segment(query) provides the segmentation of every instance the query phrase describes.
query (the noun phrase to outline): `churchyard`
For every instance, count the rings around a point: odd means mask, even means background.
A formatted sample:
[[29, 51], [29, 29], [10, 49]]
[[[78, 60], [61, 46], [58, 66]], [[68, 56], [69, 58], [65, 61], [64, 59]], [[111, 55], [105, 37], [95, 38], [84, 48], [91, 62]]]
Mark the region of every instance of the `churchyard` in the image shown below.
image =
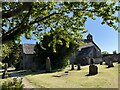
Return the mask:
[[[99, 67], [98, 68], [98, 74], [94, 75], [88, 75], [89, 73], [89, 65], [83, 66], [81, 66], [81, 70], [77, 70], [77, 66], [75, 66], [75, 70], [71, 70], [71, 66], [70, 65], [68, 66], [64, 69], [60, 71], [55, 71], [50, 73], [40, 72], [41, 71], [35, 72], [27, 71], [22, 73], [22, 72], [20, 73], [21, 77], [26, 78], [30, 83], [31, 84], [35, 86], [37, 88], [118, 88], [118, 63], [113, 63], [114, 67], [108, 68], [107, 69], [107, 65], [100, 65], [100, 64], [95, 66]], [[5, 81], [9, 81], [11, 78], [12, 77], [5, 79], [0, 79], [0, 85]], [[18, 72], [20, 71], [15, 71]]]

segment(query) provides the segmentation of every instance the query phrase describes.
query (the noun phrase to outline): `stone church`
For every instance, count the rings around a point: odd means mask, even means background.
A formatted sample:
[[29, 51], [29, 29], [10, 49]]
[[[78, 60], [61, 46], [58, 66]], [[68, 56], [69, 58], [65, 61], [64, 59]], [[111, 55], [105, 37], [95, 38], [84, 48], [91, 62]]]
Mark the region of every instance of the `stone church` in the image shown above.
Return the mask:
[[[88, 34], [87, 39], [82, 40], [85, 42], [85, 45], [84, 45], [80, 47], [79, 46], [79, 50], [74, 52], [75, 53], [71, 56], [70, 61], [72, 63], [80, 63], [81, 65], [85, 65], [90, 64], [90, 59], [92, 58], [94, 59], [94, 63], [100, 63], [102, 60], [101, 49], [95, 44], [93, 40], [93, 36], [90, 34]], [[20, 67], [23, 69], [28, 69], [26, 70], [33, 69], [39, 69], [37, 68], [43, 65], [39, 62], [40, 60], [40, 58], [37, 58], [35, 55], [35, 50], [34, 52], [35, 44], [22, 44], [21, 49], [21, 58], [20, 62], [21, 60]]]
[[85, 44], [83, 46], [79, 47], [78, 51], [75, 51], [70, 59], [70, 62], [75, 64], [79, 64], [78, 63], [82, 65], [85, 65], [90, 64], [90, 60], [93, 59], [95, 64], [97, 64], [101, 62], [102, 62], [102, 60], [101, 49], [97, 46], [93, 40], [93, 36], [90, 34], [88, 34], [87, 37], [88, 38], [83, 40], [83, 41]]
[[20, 62], [21, 60], [20, 64], [20, 68], [23, 69], [27, 69], [28, 70], [33, 68], [33, 64], [34, 64], [36, 60], [35, 61], [36, 57], [35, 59], [35, 53], [34, 55], [35, 51], [34, 50], [35, 44], [22, 44], [21, 49], [21, 56], [20, 60], [21, 58]]

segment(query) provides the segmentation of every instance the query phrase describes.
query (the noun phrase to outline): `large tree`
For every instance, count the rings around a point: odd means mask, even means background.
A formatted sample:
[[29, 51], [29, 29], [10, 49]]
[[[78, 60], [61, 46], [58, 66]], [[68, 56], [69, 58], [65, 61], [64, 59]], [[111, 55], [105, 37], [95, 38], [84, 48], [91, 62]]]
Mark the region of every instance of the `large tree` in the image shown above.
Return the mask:
[[[117, 23], [119, 20], [115, 13], [120, 10], [120, 8], [116, 3], [118, 2], [3, 2], [2, 5], [2, 35], [3, 33], [2, 37], [3, 43], [5, 43], [11, 40], [19, 40], [21, 35], [24, 34], [25, 34], [26, 38], [30, 39], [34, 36], [38, 39], [40, 39], [40, 41], [43, 37], [43, 35], [49, 35], [54, 31], [58, 30], [58, 32], [56, 34], [59, 34], [63, 39], [67, 41], [66, 43], [68, 43], [65, 45], [69, 45], [70, 42], [76, 42], [76, 40], [74, 40], [74, 37], [81, 37], [83, 36], [81, 35], [87, 31], [84, 26], [85, 26], [85, 22], [86, 22], [88, 18], [92, 18], [94, 20], [96, 19], [95, 16], [98, 17], [102, 18], [102, 20], [101, 24], [106, 24], [111, 27], [112, 27], [116, 30], [118, 30], [118, 28], [115, 23]], [[57, 35], [55, 35], [52, 41], [51, 42], [55, 44], [50, 44], [48, 45], [53, 45], [54, 48], [56, 44], [60, 42], [60, 38], [55, 39]], [[63, 37], [63, 33], [64, 31], [65, 35]], [[71, 36], [73, 37], [69, 38], [71, 34], [73, 35]]]
[[[8, 43], [10, 41], [20, 40], [20, 36], [24, 34], [27, 39], [38, 39], [42, 42], [41, 46], [44, 53], [40, 54], [43, 55], [49, 54], [46, 56], [49, 56], [53, 62], [55, 57], [58, 61], [59, 60], [63, 59], [63, 61], [65, 60], [67, 56], [64, 56], [64, 53], [67, 53], [68, 50], [73, 50], [69, 48], [73, 47], [77, 44], [81, 44], [82, 36], [83, 33], [87, 32], [86, 28], [85, 30], [85, 22], [86, 22], [88, 18], [92, 18], [94, 20], [98, 17], [102, 18], [102, 20], [101, 24], [106, 24], [111, 27], [112, 27], [116, 30], [118, 30], [118, 28], [115, 24], [119, 22], [118, 15], [117, 17], [116, 12], [120, 10], [120, 8], [116, 3], [118, 2], [3, 2], [2, 5], [2, 35], [2, 39], [4, 44]], [[58, 55], [61, 54], [61, 56], [58, 60], [57, 54]], [[63, 54], [62, 50], [65, 50]], [[71, 46], [71, 44], [74, 45], [74, 46]], [[62, 65], [61, 68], [64, 64], [60, 64]], [[47, 51], [50, 51], [50, 53], [48, 52]], [[54, 56], [54, 58], [51, 57]]]
[[[49, 57], [51, 62], [52, 69], [55, 69], [62, 68], [68, 65], [69, 63], [69, 58], [71, 57], [72, 53], [78, 49], [79, 46], [80, 45], [73, 42], [71, 42], [68, 44], [66, 40], [65, 40], [58, 34], [55, 33], [59, 32], [57, 30], [51, 33], [53, 34], [50, 35], [45, 35], [43, 36], [43, 40], [40, 41], [40, 43], [36, 43], [35, 49], [36, 55], [39, 59], [40, 57], [40, 59], [39, 63], [40, 61], [42, 65], [39, 66], [40, 70], [41, 69], [45, 68], [46, 58]], [[55, 43], [51, 42], [52, 40], [53, 42], [54, 37], [60, 38], [59, 39], [56, 44], [57, 45], [51, 45]], [[82, 38], [73, 38], [80, 42], [80, 39]], [[62, 32], [63, 36], [65, 35], [64, 31], [63, 34]], [[70, 39], [72, 35], [70, 35], [69, 37]], [[43, 67], [40, 67], [41, 66]]]

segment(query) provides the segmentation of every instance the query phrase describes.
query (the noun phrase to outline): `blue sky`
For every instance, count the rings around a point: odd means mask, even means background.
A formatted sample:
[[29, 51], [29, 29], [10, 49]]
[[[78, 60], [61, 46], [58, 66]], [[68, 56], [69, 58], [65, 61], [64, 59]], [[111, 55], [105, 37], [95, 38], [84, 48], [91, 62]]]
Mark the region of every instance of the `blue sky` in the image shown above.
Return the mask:
[[[95, 19], [97, 20], [88, 19], [88, 21], [87, 21], [85, 26], [88, 31], [88, 32], [83, 35], [83, 36], [85, 39], [88, 34], [89, 33], [93, 35], [93, 39], [96, 44], [100, 47], [102, 51], [109, 51], [107, 52], [111, 53], [115, 50], [119, 51], [118, 50], [118, 32], [116, 31], [112, 28], [106, 25], [102, 25], [101, 23], [102, 19], [100, 18]], [[22, 39], [22, 43], [36, 43], [36, 41], [34, 40], [26, 40], [23, 36]]]
[[95, 20], [88, 19], [88, 20], [85, 26], [88, 31], [85, 35], [84, 33], [84, 37], [85, 39], [88, 33], [89, 33], [93, 35], [93, 39], [96, 44], [100, 47], [102, 51], [109, 51], [107, 52], [111, 53], [115, 50], [118, 51], [118, 32], [116, 31], [112, 28], [106, 25], [102, 25], [101, 23], [102, 19], [100, 18], [98, 18]]

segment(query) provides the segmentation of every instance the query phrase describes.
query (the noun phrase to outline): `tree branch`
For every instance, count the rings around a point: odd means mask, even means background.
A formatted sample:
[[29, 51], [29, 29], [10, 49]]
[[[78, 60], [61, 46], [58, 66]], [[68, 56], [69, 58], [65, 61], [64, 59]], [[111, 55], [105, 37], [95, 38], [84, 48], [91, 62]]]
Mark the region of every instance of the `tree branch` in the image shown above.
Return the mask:
[[30, 6], [29, 11], [22, 20], [20, 24], [7, 32], [4, 34], [2, 35], [4, 36], [0, 37], [1, 39], [2, 37], [3, 42], [3, 43], [9, 40], [8, 38], [11, 38], [11, 40], [14, 39], [15, 35], [16, 37], [15, 33], [19, 33], [21, 31], [20, 28], [21, 27], [26, 26], [24, 25], [23, 25], [28, 16], [30, 15], [32, 7], [31, 8]]
[[90, 12], [94, 12], [94, 13], [99, 11], [97, 10], [91, 10], [85, 9], [87, 10], [79, 9], [73, 9], [73, 10], [85, 12], [85, 11]]
[[14, 16], [23, 11], [27, 9], [31, 6], [31, 2], [26, 2], [24, 3], [23, 4], [23, 5], [14, 10], [10, 11], [6, 13], [0, 12], [0, 15], [2, 15], [2, 19], [7, 18], [13, 17]]
[[51, 17], [52, 16], [56, 14], [63, 14], [61, 13], [53, 13], [49, 15], [38, 20], [38, 18], [41, 18], [39, 17], [38, 17], [34, 20], [36, 21], [31, 22], [29, 25], [37, 23], [46, 19]]
[[[22, 30], [25, 29], [27, 25], [23, 25], [23, 22], [21, 25], [21, 29], [20, 27], [17, 28], [16, 26], [16, 30], [13, 30], [13, 28], [10, 32], [12, 33], [10, 33], [6, 35], [7, 34], [3, 35], [2, 40], [3, 40], [2, 43], [6, 43], [8, 41], [13, 40], [18, 34], [22, 34], [26, 31]], [[36, 20], [32, 22], [28, 25], [31, 25], [39, 22], [51, 17], [52, 16], [56, 14], [61, 14], [59, 13], [53, 13], [39, 20], [34, 19]], [[23, 18], [23, 20], [24, 20], [24, 19]]]

